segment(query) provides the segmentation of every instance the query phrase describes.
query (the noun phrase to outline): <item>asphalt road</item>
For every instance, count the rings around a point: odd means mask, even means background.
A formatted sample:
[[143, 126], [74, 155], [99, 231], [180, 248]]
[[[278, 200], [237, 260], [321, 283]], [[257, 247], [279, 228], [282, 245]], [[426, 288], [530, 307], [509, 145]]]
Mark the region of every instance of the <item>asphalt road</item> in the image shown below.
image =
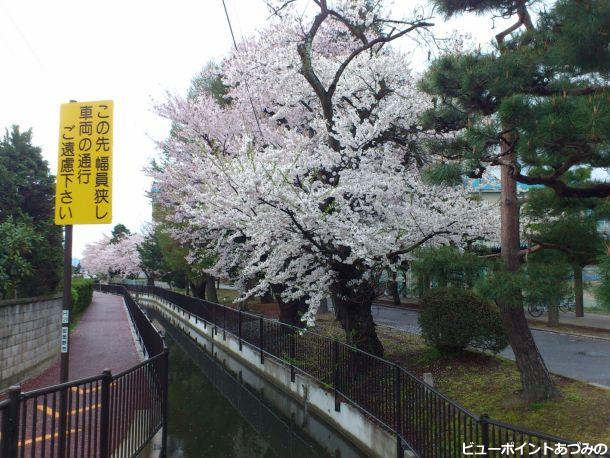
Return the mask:
[[[598, 339], [545, 331], [532, 330], [535, 341], [550, 371], [560, 375], [605, 386], [610, 388], [610, 341]], [[379, 325], [384, 325], [415, 334], [420, 334], [417, 311], [373, 305], [373, 315], [375, 322]], [[499, 354], [514, 361], [514, 355], [509, 346]]]

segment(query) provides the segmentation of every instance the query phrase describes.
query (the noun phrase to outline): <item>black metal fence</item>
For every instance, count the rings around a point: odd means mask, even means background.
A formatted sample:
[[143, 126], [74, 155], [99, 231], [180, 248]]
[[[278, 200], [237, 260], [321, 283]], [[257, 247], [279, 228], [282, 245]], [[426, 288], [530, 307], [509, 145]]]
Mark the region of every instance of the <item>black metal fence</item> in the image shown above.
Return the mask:
[[111, 292], [123, 295], [140, 340], [148, 355], [148, 359], [130, 369], [114, 375], [108, 370], [99, 375], [23, 393], [17, 385], [8, 390], [7, 398], [0, 402], [0, 458], [33, 457], [136, 457], [149, 443], [159, 430], [163, 430], [161, 448], [165, 451], [165, 434], [167, 418], [168, 354], [163, 339], [124, 288], [118, 287]]
[[[509, 425], [469, 411], [428, 385], [412, 373], [387, 360], [377, 357], [335, 340], [270, 319], [157, 287], [128, 285], [129, 290], [141, 294], [154, 295], [182, 309], [184, 313], [208, 323], [218, 332], [231, 334], [238, 339], [240, 351], [244, 343], [259, 352], [261, 364], [268, 358], [274, 358], [290, 368], [292, 382], [297, 371], [314, 378], [333, 391], [335, 399], [335, 409], [339, 410], [342, 402], [348, 402], [360, 409], [374, 421], [396, 436], [397, 456], [402, 457], [404, 448], [419, 456], [432, 458], [471, 455], [498, 457], [510, 455], [511, 446], [514, 455], [546, 457], [565, 456], [564, 449], [570, 450], [570, 456], [609, 456], [591, 449], [586, 449], [583, 444]], [[520, 453], [517, 447], [525, 444]], [[576, 444], [568, 449], [567, 444]]]

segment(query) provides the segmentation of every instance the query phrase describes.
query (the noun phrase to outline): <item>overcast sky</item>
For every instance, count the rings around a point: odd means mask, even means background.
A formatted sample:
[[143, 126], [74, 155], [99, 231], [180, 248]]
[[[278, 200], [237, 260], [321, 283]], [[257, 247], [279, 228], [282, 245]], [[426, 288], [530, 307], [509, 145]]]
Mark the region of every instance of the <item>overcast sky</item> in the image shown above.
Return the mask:
[[[150, 181], [142, 170], [156, 154], [153, 139], [161, 139], [168, 133], [168, 124], [150, 111], [156, 101], [163, 101], [167, 92], [185, 94], [194, 75], [210, 60], [220, 60], [230, 49], [232, 44], [221, 0], [107, 0], [100, 2], [77, 0], [0, 0], [0, 129], [17, 123], [24, 129], [33, 128], [33, 143], [41, 148], [53, 174], [56, 170], [60, 104], [70, 100], [87, 101], [113, 99], [115, 104], [114, 149], [114, 200], [112, 225], [75, 225], [73, 255], [78, 258], [86, 244], [99, 239], [103, 233], [109, 233], [114, 224], [122, 223], [135, 232], [151, 218], [151, 206], [145, 194], [150, 187]], [[251, 34], [267, 22], [268, 13], [263, 0], [225, 0], [237, 38]], [[456, 29], [473, 33], [478, 42], [489, 43], [493, 36], [490, 19], [470, 17], [456, 20], [442, 26], [440, 32]], [[411, 10], [416, 2], [412, 0], [396, 0], [393, 10]], [[420, 55], [417, 66], [421, 69], [423, 59]], [[402, 46], [413, 46], [405, 41]]]

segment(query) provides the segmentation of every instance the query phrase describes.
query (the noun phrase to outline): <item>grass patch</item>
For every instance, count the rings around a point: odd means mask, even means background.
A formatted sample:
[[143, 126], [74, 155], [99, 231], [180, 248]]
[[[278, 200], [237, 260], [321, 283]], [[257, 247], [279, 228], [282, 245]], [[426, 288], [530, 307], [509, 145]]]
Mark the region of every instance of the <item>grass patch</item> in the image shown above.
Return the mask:
[[[594, 443], [610, 443], [610, 390], [595, 387], [585, 383], [554, 375], [555, 382], [563, 394], [561, 398], [528, 404], [522, 399], [519, 374], [514, 362], [497, 356], [468, 351], [452, 356], [442, 356], [421, 337], [384, 327], [378, 327], [377, 331], [385, 349], [385, 357], [421, 377], [426, 372], [431, 373], [439, 390], [473, 412], [479, 414], [486, 413], [495, 419], [537, 431], [555, 435], [572, 440]], [[344, 333], [331, 314], [318, 318], [315, 331], [344, 341]]]
[[232, 289], [228, 289], [220, 288], [218, 289], [217, 290], [217, 295], [218, 299], [221, 304], [228, 304], [233, 303], [235, 299], [239, 296], [239, 291], [237, 291]]

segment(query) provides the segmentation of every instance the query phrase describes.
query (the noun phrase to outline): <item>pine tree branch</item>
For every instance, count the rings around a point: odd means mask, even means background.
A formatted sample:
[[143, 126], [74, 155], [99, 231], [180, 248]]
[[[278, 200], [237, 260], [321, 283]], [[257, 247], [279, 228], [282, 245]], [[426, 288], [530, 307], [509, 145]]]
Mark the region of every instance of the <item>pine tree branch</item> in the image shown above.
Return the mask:
[[496, 35], [495, 37], [498, 44], [502, 44], [504, 41], [505, 37], [511, 33], [519, 28], [522, 24], [521, 20], [518, 20], [517, 22], [505, 30]]
[[[573, 250], [565, 246], [559, 244], [539, 241], [539, 240], [532, 239], [532, 242], [537, 245], [533, 248], [537, 248], [536, 252], [537, 251], [541, 251], [544, 249], [552, 249], [560, 251], [565, 253], [572, 257], [579, 256], [590, 256], [590, 254], [583, 251]], [[527, 251], [528, 254], [535, 251], [529, 250], [521, 250], [523, 251]]]
[[558, 177], [551, 176], [541, 177], [533, 177], [521, 174], [512, 163], [511, 165], [512, 175], [515, 180], [523, 184], [536, 185], [544, 185], [554, 190], [559, 197], [572, 198], [586, 198], [590, 197], [603, 198], [610, 196], [610, 183], [600, 183], [591, 185], [584, 187], [579, 187], [569, 186]]
[[561, 88], [539, 87], [529, 89], [524, 91], [523, 93], [540, 96], [551, 96], [555, 95], [570, 96], [581, 96], [601, 94], [610, 92], [610, 88], [607, 86], [587, 86], [589, 87], [575, 88]]

